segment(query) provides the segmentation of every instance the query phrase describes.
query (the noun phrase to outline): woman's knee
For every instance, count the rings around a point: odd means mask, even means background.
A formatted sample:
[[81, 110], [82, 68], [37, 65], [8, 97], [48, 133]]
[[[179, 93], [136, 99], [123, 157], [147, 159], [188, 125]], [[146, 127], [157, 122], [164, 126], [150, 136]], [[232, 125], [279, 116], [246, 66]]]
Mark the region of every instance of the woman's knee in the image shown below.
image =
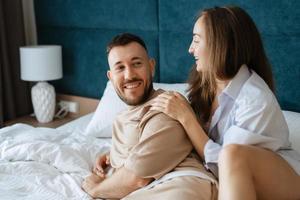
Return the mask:
[[223, 147], [223, 148], [220, 153], [219, 158], [219, 167], [226, 166], [226, 168], [232, 166], [237, 165], [241, 165], [246, 163], [247, 161], [247, 148], [245, 145], [235, 144], [230, 144]]

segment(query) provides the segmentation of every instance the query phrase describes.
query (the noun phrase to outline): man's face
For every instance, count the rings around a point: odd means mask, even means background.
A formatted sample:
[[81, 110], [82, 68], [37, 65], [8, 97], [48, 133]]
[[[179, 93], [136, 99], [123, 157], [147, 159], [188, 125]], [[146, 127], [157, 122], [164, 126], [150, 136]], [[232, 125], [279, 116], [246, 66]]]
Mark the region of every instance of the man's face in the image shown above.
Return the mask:
[[139, 44], [135, 42], [132, 42], [124, 46], [117, 46], [112, 48], [108, 56], [108, 61], [110, 69], [107, 73], [108, 78], [111, 80], [116, 91], [119, 96], [126, 104], [131, 105], [138, 105], [142, 103], [147, 100], [150, 94], [153, 89], [152, 81], [152, 77], [154, 73], [155, 64], [154, 60], [149, 58], [145, 49]]

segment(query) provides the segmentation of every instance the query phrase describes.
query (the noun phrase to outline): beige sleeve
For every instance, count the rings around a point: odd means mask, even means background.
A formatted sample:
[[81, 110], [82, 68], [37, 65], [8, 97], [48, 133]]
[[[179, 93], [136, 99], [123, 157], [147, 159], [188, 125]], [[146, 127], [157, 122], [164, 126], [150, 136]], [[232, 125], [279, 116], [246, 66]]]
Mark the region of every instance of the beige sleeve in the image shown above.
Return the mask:
[[180, 163], [188, 156], [192, 149], [192, 145], [189, 140], [183, 128], [180, 123], [172, 119], [164, 114], [160, 113], [160, 114], [155, 115], [147, 121], [142, 131], [142, 135], [139, 143], [135, 146], [133, 148], [124, 164], [125, 168], [131, 171], [136, 175], [143, 178], [153, 178], [157, 179], [173, 169]]

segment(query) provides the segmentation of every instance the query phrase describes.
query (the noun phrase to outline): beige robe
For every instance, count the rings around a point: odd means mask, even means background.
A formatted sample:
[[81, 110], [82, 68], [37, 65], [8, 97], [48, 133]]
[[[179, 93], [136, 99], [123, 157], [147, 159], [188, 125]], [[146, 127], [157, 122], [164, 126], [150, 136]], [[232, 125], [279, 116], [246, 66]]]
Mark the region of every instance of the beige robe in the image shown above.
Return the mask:
[[[169, 172], [175, 171], [186, 170], [200, 172], [214, 179], [213, 175], [207, 171], [199, 161], [191, 153], [193, 147], [184, 130], [181, 124], [163, 113], [149, 110], [151, 102], [156, 96], [163, 92], [163, 90], [158, 90], [151, 95], [150, 100], [142, 105], [136, 106], [129, 106], [128, 110], [121, 113], [114, 122], [112, 140], [112, 146], [110, 156], [112, 167], [116, 169], [123, 167], [131, 171], [136, 175], [143, 178], [153, 178], [157, 180]], [[217, 199], [217, 190], [215, 185], [209, 179], [203, 179], [193, 176], [184, 176], [180, 177], [176, 177], [147, 189], [142, 188], [126, 196], [123, 200], [133, 200], [140, 199], [144, 200], [163, 199], [182, 200], [199, 199]]]

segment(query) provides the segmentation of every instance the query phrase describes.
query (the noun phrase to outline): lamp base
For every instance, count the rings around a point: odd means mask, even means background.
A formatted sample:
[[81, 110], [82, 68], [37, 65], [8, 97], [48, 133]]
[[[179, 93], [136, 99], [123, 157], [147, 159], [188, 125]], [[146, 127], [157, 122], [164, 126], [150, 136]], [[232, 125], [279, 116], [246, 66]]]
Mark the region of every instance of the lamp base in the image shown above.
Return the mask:
[[54, 115], [55, 111], [55, 90], [53, 86], [46, 82], [39, 82], [31, 88], [31, 94], [32, 102], [33, 106], [35, 115], [39, 123], [47, 123], [53, 120]]

